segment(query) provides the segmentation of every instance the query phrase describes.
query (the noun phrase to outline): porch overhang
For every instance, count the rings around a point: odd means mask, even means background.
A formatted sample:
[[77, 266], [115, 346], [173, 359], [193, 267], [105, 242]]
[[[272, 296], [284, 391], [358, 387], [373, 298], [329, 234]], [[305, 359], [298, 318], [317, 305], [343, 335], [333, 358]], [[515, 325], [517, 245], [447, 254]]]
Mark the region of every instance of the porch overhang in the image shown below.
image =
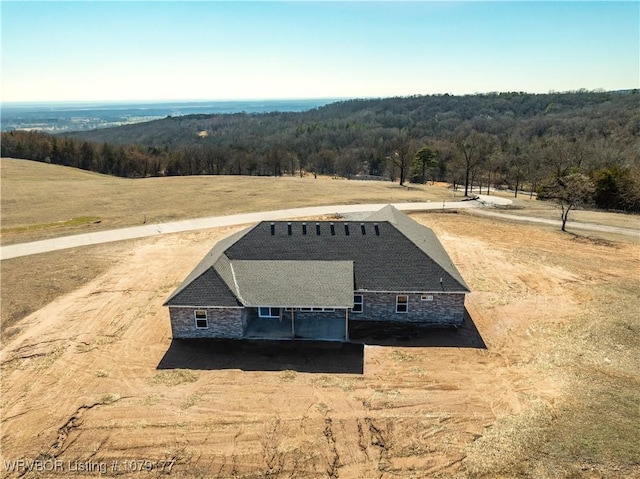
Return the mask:
[[245, 307], [326, 308], [347, 309], [353, 307], [354, 275], [352, 261], [276, 261], [237, 260], [232, 262], [233, 275], [239, 299]]

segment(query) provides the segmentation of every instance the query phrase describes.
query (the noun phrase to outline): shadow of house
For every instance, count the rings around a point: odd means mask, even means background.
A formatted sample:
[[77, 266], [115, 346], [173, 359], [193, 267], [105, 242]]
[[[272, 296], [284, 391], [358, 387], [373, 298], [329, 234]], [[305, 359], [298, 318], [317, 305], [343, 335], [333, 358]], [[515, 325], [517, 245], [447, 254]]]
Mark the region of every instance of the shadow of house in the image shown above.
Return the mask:
[[426, 326], [394, 322], [355, 322], [350, 323], [349, 337], [352, 342], [360, 342], [367, 345], [406, 347], [444, 347], [488, 349], [472, 318], [465, 307], [464, 321], [458, 328], [450, 327], [437, 328]]
[[236, 369], [244, 371], [278, 371], [291, 370], [299, 372], [345, 374], [364, 374], [365, 345], [397, 347], [448, 347], [486, 349], [486, 345], [469, 314], [466, 310], [464, 323], [459, 328], [442, 328], [438, 329], [395, 323], [350, 323], [350, 342], [263, 340], [190, 339], [186, 340], [174, 339], [164, 356], [156, 369], [176, 369], [215, 370]]
[[223, 370], [234, 369], [245, 371], [278, 371], [291, 370], [299, 372], [345, 374], [364, 374], [364, 344], [353, 343], [316, 341], [256, 340], [193, 339], [187, 340], [173, 339], [171, 345], [158, 365], [157, 369]]

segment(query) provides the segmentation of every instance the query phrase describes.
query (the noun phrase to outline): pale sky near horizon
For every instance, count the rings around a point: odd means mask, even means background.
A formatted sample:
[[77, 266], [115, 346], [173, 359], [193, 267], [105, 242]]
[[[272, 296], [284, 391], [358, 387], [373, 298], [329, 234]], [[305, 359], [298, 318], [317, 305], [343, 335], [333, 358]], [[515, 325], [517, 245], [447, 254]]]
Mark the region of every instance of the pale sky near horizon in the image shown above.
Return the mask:
[[441, 93], [458, 94], [501, 91], [549, 92], [588, 89], [616, 90], [640, 87], [640, 3], [636, 1], [610, 2], [530, 2], [526, 1], [478, 2], [380, 2], [228, 2], [210, 1], [116, 2], [1, 1], [1, 102], [37, 101], [196, 100], [383, 97]]

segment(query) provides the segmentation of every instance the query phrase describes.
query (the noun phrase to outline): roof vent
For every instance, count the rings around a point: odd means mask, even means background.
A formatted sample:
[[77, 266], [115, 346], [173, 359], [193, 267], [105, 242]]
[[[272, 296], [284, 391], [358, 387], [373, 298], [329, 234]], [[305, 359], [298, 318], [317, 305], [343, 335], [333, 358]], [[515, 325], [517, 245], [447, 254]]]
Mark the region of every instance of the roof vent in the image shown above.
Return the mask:
[[378, 223], [374, 223], [374, 228], [376, 236], [379, 236], [380, 234], [379, 226]]
[[345, 235], [348, 236], [349, 236], [349, 224], [347, 223], [345, 223]]
[[293, 223], [289, 222], [287, 224], [288, 231], [288, 235], [292, 235], [292, 224]]
[[302, 223], [302, 231], [303, 235], [306, 235], [307, 233], [307, 225], [306, 223]]
[[275, 234], [275, 223], [273, 222], [272, 221], [270, 225], [271, 235], [274, 236]]
[[320, 233], [320, 224], [318, 223], [316, 223], [316, 233], [319, 237]]
[[330, 231], [332, 236], [335, 236], [335, 227], [334, 223], [330, 223]]
[[362, 235], [366, 235], [365, 223], [361, 223], [361, 229]]

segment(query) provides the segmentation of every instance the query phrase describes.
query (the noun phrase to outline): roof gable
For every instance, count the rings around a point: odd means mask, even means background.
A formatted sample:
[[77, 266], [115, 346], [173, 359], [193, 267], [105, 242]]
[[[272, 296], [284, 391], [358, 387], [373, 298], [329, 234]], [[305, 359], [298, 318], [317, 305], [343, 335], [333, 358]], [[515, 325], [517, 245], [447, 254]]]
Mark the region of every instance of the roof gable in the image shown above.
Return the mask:
[[[177, 298], [183, 290], [191, 285], [201, 276], [209, 271], [217, 261], [224, 257], [224, 253], [226, 249], [237, 241], [250, 231], [254, 227], [250, 227], [233, 234], [217, 242], [214, 246], [178, 287], [170, 296], [165, 303], [165, 305], [177, 304]], [[224, 282], [229, 289], [234, 290], [228, 286], [230, 285], [225, 277]], [[216, 276], [227, 276], [221, 275], [216, 271]], [[224, 270], [221, 267], [221, 270], [224, 274]]]
[[227, 307], [239, 307], [243, 306], [214, 268], [209, 268], [202, 274], [190, 281], [187, 286], [180, 289], [173, 293], [170, 298], [166, 301], [165, 306], [181, 306], [204, 307], [210, 306]]

